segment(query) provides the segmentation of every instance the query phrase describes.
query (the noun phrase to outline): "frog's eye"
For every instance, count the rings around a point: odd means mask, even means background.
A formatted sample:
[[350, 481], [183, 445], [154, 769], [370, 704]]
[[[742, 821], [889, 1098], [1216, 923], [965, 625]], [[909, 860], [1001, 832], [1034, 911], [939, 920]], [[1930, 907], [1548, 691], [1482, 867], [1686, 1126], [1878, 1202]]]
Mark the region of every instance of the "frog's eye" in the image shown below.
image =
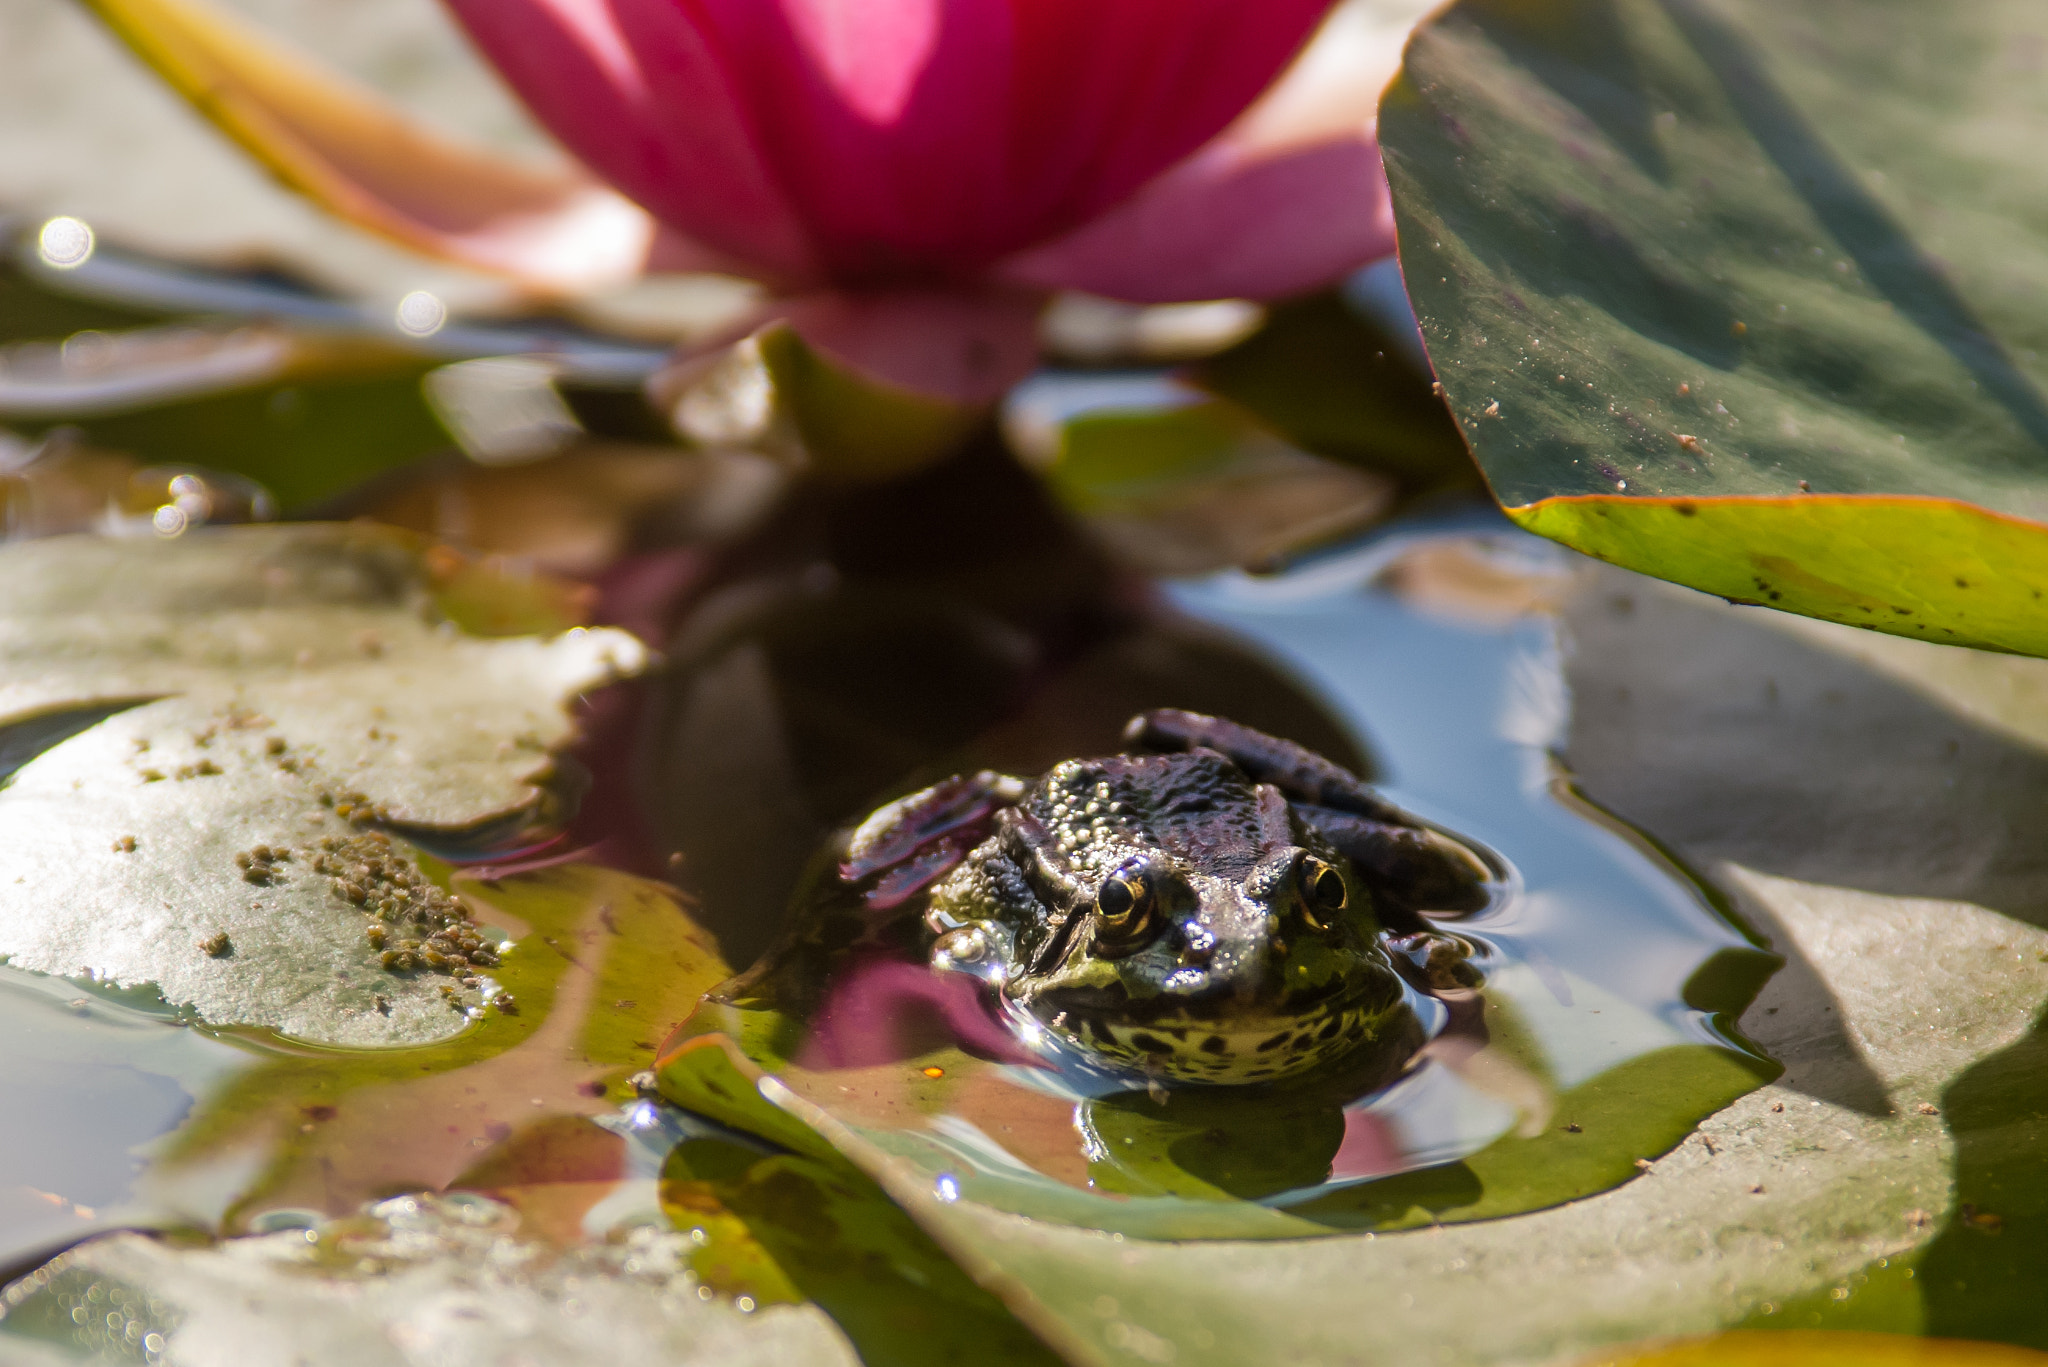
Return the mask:
[[1096, 944], [1108, 952], [1129, 952], [1142, 946], [1157, 931], [1156, 898], [1150, 880], [1143, 873], [1121, 872], [1106, 879], [1098, 891], [1095, 902], [1098, 923]]
[[1325, 930], [1329, 928], [1334, 917], [1345, 909], [1348, 901], [1348, 893], [1343, 877], [1335, 868], [1316, 858], [1310, 857], [1302, 860], [1298, 873], [1306, 918], [1314, 929]]

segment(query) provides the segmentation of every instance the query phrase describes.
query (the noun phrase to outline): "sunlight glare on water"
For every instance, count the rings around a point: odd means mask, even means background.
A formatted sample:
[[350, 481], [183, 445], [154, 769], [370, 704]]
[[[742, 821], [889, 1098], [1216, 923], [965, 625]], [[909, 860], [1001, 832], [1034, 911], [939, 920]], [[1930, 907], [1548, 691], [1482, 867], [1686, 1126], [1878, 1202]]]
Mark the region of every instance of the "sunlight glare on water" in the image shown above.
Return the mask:
[[46, 221], [38, 235], [38, 256], [43, 263], [55, 269], [70, 270], [85, 264], [91, 257], [95, 247], [95, 236], [90, 226], [82, 220], [67, 216], [59, 216]]

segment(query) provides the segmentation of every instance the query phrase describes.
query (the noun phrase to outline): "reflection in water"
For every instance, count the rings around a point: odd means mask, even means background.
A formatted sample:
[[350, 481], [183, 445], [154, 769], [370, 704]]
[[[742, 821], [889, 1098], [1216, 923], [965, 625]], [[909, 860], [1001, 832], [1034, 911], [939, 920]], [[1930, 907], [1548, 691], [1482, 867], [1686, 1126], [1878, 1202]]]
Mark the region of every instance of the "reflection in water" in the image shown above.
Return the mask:
[[[1138, 642], [1200, 644], [1202, 658], [1231, 657], [1267, 728], [1314, 744], [1334, 730], [1333, 755], [1373, 754], [1384, 796], [1497, 854], [1512, 873], [1484, 911], [1436, 923], [1469, 942], [1485, 988], [1449, 1001], [1416, 1065], [1397, 1081], [1336, 1070], [1254, 1088], [1149, 1088], [1031, 1054], [987, 1002], [927, 973], [915, 914], [804, 948], [798, 976], [825, 975], [815, 991], [706, 1008], [689, 1029], [727, 1031], [801, 1096], [848, 1122], [882, 1150], [967, 1198], [1046, 1218], [1167, 1237], [1284, 1235], [1503, 1214], [1585, 1195], [1633, 1176], [1635, 1160], [1665, 1151], [1699, 1120], [1774, 1071], [1725, 1031], [1775, 961], [1719, 917], [1690, 883], [1643, 842], [1576, 799], [1551, 759], [1567, 710], [1553, 618], [1529, 611], [1564, 574], [1543, 548], [1491, 520], [1392, 532], [1271, 577], [1226, 574], [1167, 587], [1163, 602], [1109, 626], [1092, 647], [1013, 673], [1013, 704], [906, 751], [898, 773], [861, 799], [842, 791], [832, 819], [855, 820], [876, 800], [948, 772], [1038, 772], [1060, 758], [1111, 752], [1124, 715], [1155, 705], [1187, 705], [1195, 683]], [[783, 731], [778, 699], [826, 673], [791, 668], [787, 651], [753, 654], [753, 735], [781, 735], [780, 780], [762, 791], [801, 801], [804, 741]], [[819, 621], [858, 610], [860, 585], [822, 585], [805, 615]], [[746, 659], [749, 643], [777, 639], [771, 618], [727, 635], [723, 660]], [[679, 684], [701, 709], [710, 680], [702, 673]], [[1504, 612], [1487, 589], [1508, 584]]]
[[124, 995], [0, 967], [0, 1033], [9, 1043], [0, 1060], [0, 1181], [0, 1269], [98, 1232], [142, 1218], [156, 1223], [170, 1214], [210, 1221], [229, 1200], [243, 1164], [224, 1154], [226, 1166], [186, 1172], [173, 1182], [147, 1167], [147, 1156], [186, 1119], [196, 1099], [206, 1097], [257, 1062], [250, 1053], [172, 1022], [169, 1011], [153, 1012], [125, 1003]]

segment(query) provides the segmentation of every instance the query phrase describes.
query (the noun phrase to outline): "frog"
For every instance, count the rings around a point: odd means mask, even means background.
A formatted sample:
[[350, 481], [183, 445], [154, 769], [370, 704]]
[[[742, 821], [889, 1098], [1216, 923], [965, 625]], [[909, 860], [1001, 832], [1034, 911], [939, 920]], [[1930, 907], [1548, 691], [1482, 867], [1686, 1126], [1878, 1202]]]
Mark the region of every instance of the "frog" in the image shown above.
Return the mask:
[[1151, 1086], [1272, 1084], [1350, 1060], [1396, 1075], [1428, 1040], [1424, 997], [1469, 998], [1482, 981], [1470, 943], [1439, 925], [1482, 909], [1500, 894], [1504, 873], [1476, 847], [1394, 806], [1349, 770], [1298, 744], [1223, 718], [1177, 709], [1152, 709], [1130, 719], [1117, 754], [1062, 760], [1034, 780], [988, 770], [954, 776], [882, 806], [851, 831], [836, 873], [875, 916], [922, 906], [920, 947], [935, 973], [969, 975], [993, 995], [1004, 1020], [1038, 1054]]

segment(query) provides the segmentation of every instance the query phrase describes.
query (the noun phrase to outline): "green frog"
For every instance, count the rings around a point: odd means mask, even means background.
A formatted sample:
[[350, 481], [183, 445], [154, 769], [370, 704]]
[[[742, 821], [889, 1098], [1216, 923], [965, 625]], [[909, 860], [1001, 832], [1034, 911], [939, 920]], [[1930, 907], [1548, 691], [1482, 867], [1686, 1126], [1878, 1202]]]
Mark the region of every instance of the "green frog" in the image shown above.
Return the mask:
[[922, 947], [933, 970], [979, 979], [1031, 1052], [1158, 1085], [1267, 1083], [1349, 1059], [1390, 1075], [1404, 1067], [1428, 1037], [1421, 995], [1469, 999], [1480, 980], [1466, 941], [1435, 929], [1432, 917], [1484, 908], [1501, 885], [1495, 870], [1471, 848], [1383, 801], [1356, 776], [1300, 746], [1218, 717], [1160, 709], [1132, 719], [1120, 755], [1064, 760], [1034, 782], [986, 771], [947, 780], [881, 808], [855, 829], [836, 873], [873, 916], [922, 904]]

